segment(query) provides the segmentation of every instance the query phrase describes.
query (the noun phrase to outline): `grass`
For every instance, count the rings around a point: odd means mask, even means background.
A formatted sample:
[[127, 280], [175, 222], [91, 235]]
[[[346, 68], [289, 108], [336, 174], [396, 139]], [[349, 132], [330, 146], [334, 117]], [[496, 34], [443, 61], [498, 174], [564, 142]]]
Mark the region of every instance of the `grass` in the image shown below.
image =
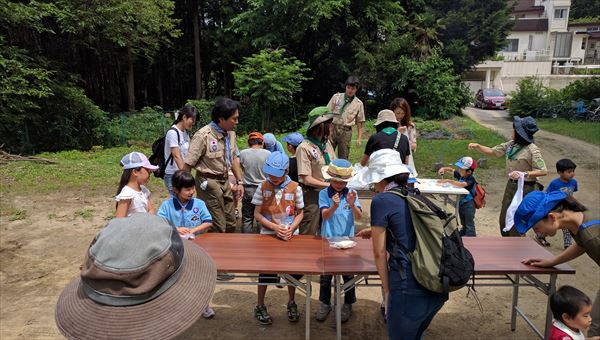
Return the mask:
[[578, 139], [596, 145], [600, 146], [600, 122], [588, 122], [582, 121], [570, 122], [565, 119], [536, 119], [537, 123], [540, 129]]

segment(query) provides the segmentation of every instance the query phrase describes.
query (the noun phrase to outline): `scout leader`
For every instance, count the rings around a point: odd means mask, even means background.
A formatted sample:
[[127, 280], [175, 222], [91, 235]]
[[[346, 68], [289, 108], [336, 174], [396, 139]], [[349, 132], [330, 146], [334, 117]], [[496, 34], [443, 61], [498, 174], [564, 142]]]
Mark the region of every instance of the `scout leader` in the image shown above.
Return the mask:
[[196, 180], [197, 196], [206, 203], [213, 220], [213, 230], [219, 232], [235, 232], [236, 223], [234, 197], [231, 186], [228, 181], [228, 171], [232, 170], [237, 181], [235, 188], [237, 197], [243, 196], [242, 177], [239, 158], [239, 153], [236, 143], [236, 135], [234, 130], [238, 123], [240, 104], [236, 101], [226, 98], [221, 98], [216, 102], [211, 114], [212, 121], [194, 134], [187, 154], [184, 159], [188, 171], [192, 168], [196, 168]]

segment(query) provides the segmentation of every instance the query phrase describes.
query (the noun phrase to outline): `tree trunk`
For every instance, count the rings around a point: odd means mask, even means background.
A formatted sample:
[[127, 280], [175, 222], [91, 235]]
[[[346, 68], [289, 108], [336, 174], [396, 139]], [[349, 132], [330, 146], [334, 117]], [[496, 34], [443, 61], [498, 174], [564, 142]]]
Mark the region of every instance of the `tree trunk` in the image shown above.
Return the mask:
[[202, 63], [200, 51], [200, 41], [201, 37], [199, 21], [199, 2], [195, 1], [192, 12], [193, 18], [193, 28], [194, 50], [195, 74], [195, 99], [199, 99], [203, 98], [202, 77]]
[[135, 111], [135, 99], [134, 76], [133, 59], [131, 51], [131, 48], [128, 48], [127, 53], [128, 70], [127, 77], [127, 111], [131, 112]]

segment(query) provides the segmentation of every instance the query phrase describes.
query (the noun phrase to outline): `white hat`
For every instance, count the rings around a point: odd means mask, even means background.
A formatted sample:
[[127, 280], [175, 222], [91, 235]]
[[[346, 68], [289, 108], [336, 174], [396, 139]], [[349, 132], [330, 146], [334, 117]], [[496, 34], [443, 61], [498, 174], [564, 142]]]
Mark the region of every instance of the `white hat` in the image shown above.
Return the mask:
[[371, 154], [369, 161], [368, 166], [361, 169], [348, 185], [349, 188], [356, 189], [362, 189], [371, 184], [378, 183], [384, 179], [402, 173], [411, 173], [407, 166], [402, 163], [399, 152], [392, 149], [381, 149]]

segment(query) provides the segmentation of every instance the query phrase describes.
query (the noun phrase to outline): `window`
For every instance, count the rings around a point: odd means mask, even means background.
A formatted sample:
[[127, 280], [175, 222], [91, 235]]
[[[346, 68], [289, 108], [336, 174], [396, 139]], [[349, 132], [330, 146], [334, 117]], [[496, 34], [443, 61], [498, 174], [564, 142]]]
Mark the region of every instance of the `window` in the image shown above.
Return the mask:
[[555, 9], [554, 14], [554, 18], [557, 19], [566, 19], [567, 17], [567, 9]]
[[587, 39], [585, 38], [582, 39], [581, 49], [584, 50], [585, 50], [586, 46]]
[[568, 32], [569, 33], [556, 33], [556, 36], [554, 52], [554, 58], [566, 58], [570, 57], [571, 46], [572, 40], [572, 33]]
[[519, 39], [507, 39], [507, 44], [503, 49], [502, 51], [505, 52], [518, 52]]
[[528, 48], [528, 50], [533, 50], [533, 43], [534, 37], [533, 35], [529, 35]]

